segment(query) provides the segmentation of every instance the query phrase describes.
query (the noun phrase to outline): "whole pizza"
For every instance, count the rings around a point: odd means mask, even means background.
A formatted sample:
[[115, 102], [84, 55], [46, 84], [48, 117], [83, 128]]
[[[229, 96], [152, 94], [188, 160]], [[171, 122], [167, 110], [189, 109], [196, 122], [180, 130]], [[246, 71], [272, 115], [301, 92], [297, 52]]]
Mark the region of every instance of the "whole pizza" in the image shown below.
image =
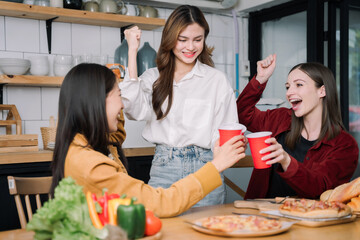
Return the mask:
[[311, 218], [315, 219], [324, 218], [338, 218], [346, 216], [352, 213], [350, 207], [345, 204], [335, 201], [330, 202], [326, 201], [322, 201], [306, 199], [296, 199], [294, 200], [287, 200], [281, 205], [279, 209], [280, 213], [285, 215], [298, 217], [305, 218]]
[[282, 225], [280, 221], [275, 219], [269, 219], [264, 217], [249, 215], [251, 216], [237, 215], [225, 215], [223, 216], [214, 216], [206, 218], [202, 222], [202, 226], [208, 229], [217, 231], [228, 232], [228, 233], [236, 231], [248, 231], [253, 232], [266, 231], [271, 230], [280, 229]]

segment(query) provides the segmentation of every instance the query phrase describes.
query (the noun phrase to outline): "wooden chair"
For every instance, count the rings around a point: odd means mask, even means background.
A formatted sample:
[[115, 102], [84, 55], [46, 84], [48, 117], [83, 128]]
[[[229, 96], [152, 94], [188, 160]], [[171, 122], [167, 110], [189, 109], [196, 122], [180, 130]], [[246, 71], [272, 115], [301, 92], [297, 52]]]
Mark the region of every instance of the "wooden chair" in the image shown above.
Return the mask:
[[10, 195], [14, 195], [17, 210], [22, 230], [26, 228], [27, 221], [25, 215], [20, 195], [21, 196], [24, 196], [25, 204], [27, 212], [29, 222], [32, 218], [33, 213], [30, 200], [30, 195], [35, 195], [36, 203], [36, 209], [41, 208], [40, 194], [47, 194], [50, 200], [50, 194], [49, 194], [52, 181], [52, 177], [19, 177], [7, 176]]
[[[244, 159], [242, 159], [231, 167], [232, 168], [250, 168], [254, 167], [252, 157], [251, 155], [246, 155]], [[227, 185], [238, 194], [242, 197], [244, 198], [246, 193], [244, 190], [243, 190], [228, 178], [225, 175], [224, 177], [224, 181], [226, 185]]]

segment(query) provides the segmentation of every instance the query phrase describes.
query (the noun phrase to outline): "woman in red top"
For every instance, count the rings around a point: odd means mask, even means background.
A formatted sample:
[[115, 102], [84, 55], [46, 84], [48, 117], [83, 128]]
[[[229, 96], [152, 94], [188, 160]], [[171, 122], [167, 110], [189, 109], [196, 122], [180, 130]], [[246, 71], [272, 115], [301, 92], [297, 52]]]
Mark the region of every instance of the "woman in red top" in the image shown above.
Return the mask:
[[257, 74], [247, 85], [237, 100], [239, 122], [247, 126], [248, 130], [252, 132], [265, 131], [272, 131], [272, 137], [266, 141], [270, 146], [261, 150], [262, 153], [271, 152], [262, 158], [272, 168], [262, 169], [254, 169], [249, 184], [245, 198], [273, 197], [278, 196], [296, 196], [308, 198], [318, 198], [323, 191], [333, 188], [350, 180], [357, 166], [359, 150], [355, 139], [345, 131], [341, 118], [335, 80], [331, 70], [319, 63], [301, 63], [291, 69], [285, 86], [287, 90], [286, 97], [292, 108], [281, 108], [265, 111], [261, 111], [255, 106], [266, 86], [267, 82], [275, 69], [276, 55], [270, 55], [266, 59], [257, 62]]

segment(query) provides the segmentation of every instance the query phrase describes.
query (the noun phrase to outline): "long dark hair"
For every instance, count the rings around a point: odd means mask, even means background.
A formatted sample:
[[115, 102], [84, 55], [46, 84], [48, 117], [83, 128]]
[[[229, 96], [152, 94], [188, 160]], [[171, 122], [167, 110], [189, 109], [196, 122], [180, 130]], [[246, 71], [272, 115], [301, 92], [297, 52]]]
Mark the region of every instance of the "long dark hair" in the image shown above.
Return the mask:
[[[336, 86], [336, 82], [333, 74], [330, 69], [323, 65], [319, 63], [311, 62], [313, 63], [301, 63], [295, 66], [290, 70], [289, 75], [293, 70], [298, 69], [306, 74], [315, 82], [315, 86], [319, 89], [323, 85], [325, 88], [326, 96], [323, 97], [323, 103], [321, 129], [319, 137], [316, 142], [317, 143], [321, 141], [326, 138], [326, 139], [330, 140], [338, 135], [344, 127], [342, 120], [341, 115]], [[296, 117], [293, 111], [292, 116], [291, 130], [286, 137], [285, 143], [290, 149], [294, 149], [295, 145], [299, 141], [301, 136], [301, 132], [304, 127], [303, 117]]]
[[[204, 48], [198, 58], [199, 61], [213, 67], [214, 64], [211, 58], [211, 54], [212, 50], [206, 45], [205, 40], [209, 33], [209, 26], [202, 12], [198, 7], [187, 5], [183, 5], [176, 8], [169, 17], [166, 22], [162, 33], [162, 37], [156, 60], [158, 71], [159, 69], [159, 78], [154, 83], [153, 87], [152, 104], [158, 120], [164, 118], [170, 110], [172, 104], [173, 86], [173, 78], [175, 70], [175, 56], [172, 51], [175, 46], [176, 46], [179, 34], [188, 26], [194, 23], [198, 24], [205, 30]], [[167, 108], [164, 114], [160, 107], [165, 101], [168, 98]]]
[[[51, 188], [51, 193], [53, 193], [55, 188], [64, 176], [64, 169], [65, 159], [70, 145], [77, 133], [82, 134], [87, 139], [88, 143], [94, 150], [102, 153], [107, 156], [109, 153], [108, 147], [109, 143], [109, 130], [106, 112], [105, 100], [107, 95], [113, 88], [116, 82], [116, 78], [112, 71], [106, 67], [96, 64], [83, 63], [78, 65], [71, 69], [65, 77], [60, 90], [58, 114], [58, 124], [56, 134], [56, 139], [52, 165], [53, 182]], [[120, 156], [123, 156], [120, 148]]]

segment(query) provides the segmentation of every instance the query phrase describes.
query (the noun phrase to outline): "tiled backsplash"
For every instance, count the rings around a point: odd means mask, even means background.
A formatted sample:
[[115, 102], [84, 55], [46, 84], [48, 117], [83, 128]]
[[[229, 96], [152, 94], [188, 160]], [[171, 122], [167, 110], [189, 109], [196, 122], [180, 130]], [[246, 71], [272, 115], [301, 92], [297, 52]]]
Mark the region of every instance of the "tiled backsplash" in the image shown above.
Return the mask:
[[[115, 50], [120, 44], [120, 29], [118, 28], [85, 25], [53, 22], [52, 27], [52, 53], [48, 54], [48, 50], [45, 21], [0, 16], [0, 57], [24, 58], [27, 59], [33, 55], [47, 55], [50, 61], [50, 76], [54, 76], [53, 67], [53, 62], [56, 55], [70, 55], [74, 56], [86, 54], [95, 56], [108, 55], [110, 63], [113, 59]], [[31, 87], [5, 86], [3, 90], [3, 104], [15, 104], [22, 119], [24, 134], [39, 134], [39, 147], [43, 149], [40, 128], [48, 125], [50, 116], [57, 118], [57, 113], [59, 92], [60, 88], [56, 87]], [[205, 14], [207, 20], [210, 26], [210, 32], [207, 42], [209, 46], [214, 46], [213, 59], [217, 68], [227, 74], [230, 82], [234, 86], [234, 26], [232, 17], [213, 14]], [[127, 138], [124, 144], [124, 148], [131, 147], [140, 147], [153, 146], [141, 138], [141, 130], [144, 126], [144, 122], [137, 122], [126, 120], [125, 126], [127, 133]], [[140, 47], [147, 41], [156, 51], [160, 45], [162, 27], [153, 31], [142, 31], [142, 35]], [[158, 9], [160, 18], [167, 18], [173, 9]], [[0, 133], [3, 134], [2, 129]]]

